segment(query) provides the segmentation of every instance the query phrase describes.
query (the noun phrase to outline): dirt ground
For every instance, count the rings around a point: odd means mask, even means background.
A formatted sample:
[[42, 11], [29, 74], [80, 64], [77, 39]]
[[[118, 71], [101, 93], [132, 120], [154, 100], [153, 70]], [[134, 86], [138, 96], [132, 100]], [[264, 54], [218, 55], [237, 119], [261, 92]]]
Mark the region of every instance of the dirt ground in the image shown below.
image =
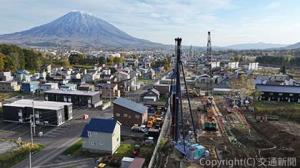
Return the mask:
[[256, 125], [258, 129], [259, 129], [261, 134], [266, 135], [264, 136], [270, 140], [270, 141], [276, 145], [278, 149], [283, 149], [281, 150], [282, 152], [286, 151], [284, 149], [290, 149], [288, 150], [290, 154], [295, 156], [300, 159], [300, 130], [299, 132], [300, 125], [298, 124], [288, 122], [280, 121], [273, 121], [271, 122], [267, 122], [257, 123]]

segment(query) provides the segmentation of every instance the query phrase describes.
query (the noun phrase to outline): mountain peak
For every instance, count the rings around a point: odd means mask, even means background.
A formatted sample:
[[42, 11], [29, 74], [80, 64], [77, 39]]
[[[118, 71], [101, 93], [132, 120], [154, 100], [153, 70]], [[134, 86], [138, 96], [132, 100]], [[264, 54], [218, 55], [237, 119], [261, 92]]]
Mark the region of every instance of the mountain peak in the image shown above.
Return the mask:
[[81, 15], [82, 16], [88, 16], [95, 17], [93, 14], [85, 11], [75, 10], [73, 10], [68, 13], [64, 15], [68, 15], [79, 16]]
[[94, 16], [86, 12], [80, 11], [72, 11], [64, 15], [49, 23], [24, 31], [0, 36], [0, 42], [19, 43], [29, 45], [31, 46], [36, 43], [48, 44], [50, 43], [55, 45], [62, 44], [74, 47], [132, 47], [137, 48], [147, 46], [159, 46], [158, 44], [148, 41], [136, 38], [122, 31], [108, 22]]

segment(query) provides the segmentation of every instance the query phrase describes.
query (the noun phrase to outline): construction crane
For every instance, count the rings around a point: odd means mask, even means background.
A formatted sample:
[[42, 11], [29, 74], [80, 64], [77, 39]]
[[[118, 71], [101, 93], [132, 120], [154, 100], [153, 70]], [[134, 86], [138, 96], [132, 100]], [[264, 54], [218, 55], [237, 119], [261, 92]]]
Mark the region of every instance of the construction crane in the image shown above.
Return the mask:
[[[173, 71], [171, 83], [171, 106], [172, 118], [171, 131], [171, 135], [173, 139], [175, 148], [184, 155], [191, 160], [198, 159], [204, 155], [206, 150], [202, 145], [197, 144], [197, 135], [195, 127], [194, 118], [192, 113], [190, 99], [186, 81], [185, 76], [184, 68], [181, 59], [181, 46], [182, 38], [175, 38], [176, 46], [175, 50], [176, 52], [176, 58], [175, 67]], [[184, 80], [184, 84], [189, 110], [189, 114], [191, 118], [194, 141], [193, 142], [192, 137], [187, 137], [186, 133], [190, 131], [185, 129], [185, 125], [183, 114], [184, 113], [183, 108], [182, 98], [181, 85], [181, 73]]]
[[208, 69], [209, 81], [207, 88], [207, 94], [210, 96], [214, 95], [213, 94], [213, 79], [212, 62], [212, 53], [211, 38], [211, 34], [209, 30], [208, 33], [207, 45], [206, 60], [206, 65]]

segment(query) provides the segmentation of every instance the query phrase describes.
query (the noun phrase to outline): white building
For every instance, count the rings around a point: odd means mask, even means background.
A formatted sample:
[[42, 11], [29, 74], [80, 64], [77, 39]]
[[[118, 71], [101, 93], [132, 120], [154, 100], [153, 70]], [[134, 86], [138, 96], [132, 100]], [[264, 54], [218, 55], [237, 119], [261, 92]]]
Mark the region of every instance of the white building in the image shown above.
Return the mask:
[[44, 83], [46, 84], [42, 84], [41, 83], [40, 88], [42, 91], [55, 90], [59, 89], [58, 84], [59, 83]]
[[239, 62], [229, 62], [228, 64], [228, 68], [233, 69], [238, 69], [239, 67]]
[[0, 72], [0, 80], [3, 81], [12, 81], [13, 80], [13, 76], [12, 76], [10, 71], [6, 72]]
[[112, 154], [117, 150], [120, 145], [121, 139], [121, 123], [114, 119], [108, 119], [92, 118], [90, 121], [84, 128], [81, 135], [83, 142], [82, 149], [85, 150], [92, 152], [101, 153], [108, 153]]
[[0, 81], [0, 91], [6, 92], [15, 91], [19, 91], [20, 89], [20, 85], [17, 85], [19, 84], [15, 81]]
[[257, 62], [255, 63], [249, 63], [248, 70], [258, 70], [258, 63]]

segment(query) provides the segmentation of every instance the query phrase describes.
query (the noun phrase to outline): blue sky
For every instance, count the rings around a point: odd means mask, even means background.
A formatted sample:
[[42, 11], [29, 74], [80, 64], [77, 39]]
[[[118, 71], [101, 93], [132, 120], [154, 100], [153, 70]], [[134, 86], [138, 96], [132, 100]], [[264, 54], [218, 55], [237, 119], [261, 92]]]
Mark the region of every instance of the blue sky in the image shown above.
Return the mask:
[[49, 22], [73, 10], [78, 10], [90, 13], [111, 23], [126, 32], [136, 37], [147, 39], [152, 41], [170, 44], [174, 44], [174, 37], [181, 36], [185, 45], [205, 45], [206, 41], [206, 34], [209, 29], [212, 33], [212, 39], [213, 45], [224, 46], [238, 43], [259, 42], [264, 42], [286, 44], [296, 43], [300, 41], [300, 0], [0, 0], [0, 34], [10, 33], [23, 30]]

